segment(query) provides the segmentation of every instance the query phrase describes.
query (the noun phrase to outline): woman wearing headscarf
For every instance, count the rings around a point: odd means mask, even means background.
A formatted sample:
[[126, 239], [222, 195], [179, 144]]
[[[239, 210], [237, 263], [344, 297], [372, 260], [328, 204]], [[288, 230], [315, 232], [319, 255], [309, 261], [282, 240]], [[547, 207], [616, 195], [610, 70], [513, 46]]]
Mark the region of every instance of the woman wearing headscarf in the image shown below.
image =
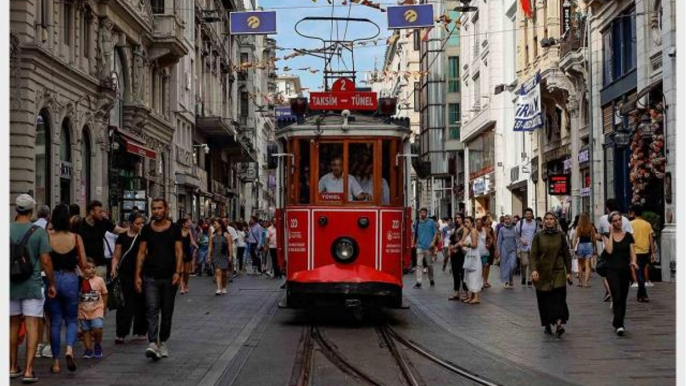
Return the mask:
[[530, 263], [532, 278], [536, 292], [541, 323], [545, 328], [545, 334], [552, 334], [552, 325], [556, 325], [556, 335], [561, 336], [565, 331], [564, 326], [569, 318], [569, 312], [566, 300], [566, 284], [571, 282], [572, 278], [571, 269], [571, 256], [565, 235], [558, 229], [556, 216], [550, 212], [545, 215], [543, 222], [543, 230], [534, 236], [531, 249]]
[[612, 307], [614, 315], [613, 322], [613, 326], [616, 330], [617, 336], [623, 336], [625, 332], [624, 321], [626, 310], [626, 301], [629, 291], [631, 276], [631, 270], [638, 270], [637, 259], [634, 248], [634, 239], [631, 233], [625, 232], [622, 226], [622, 215], [618, 212], [613, 212], [607, 217], [611, 225], [610, 232], [603, 235], [604, 247], [607, 258], [606, 259], [607, 273], [606, 278], [612, 297]]
[[513, 277], [517, 262], [517, 241], [518, 237], [510, 215], [505, 215], [503, 227], [497, 232], [498, 234], [496, 248], [496, 258], [500, 257], [500, 273], [501, 281], [506, 289], [513, 289]]

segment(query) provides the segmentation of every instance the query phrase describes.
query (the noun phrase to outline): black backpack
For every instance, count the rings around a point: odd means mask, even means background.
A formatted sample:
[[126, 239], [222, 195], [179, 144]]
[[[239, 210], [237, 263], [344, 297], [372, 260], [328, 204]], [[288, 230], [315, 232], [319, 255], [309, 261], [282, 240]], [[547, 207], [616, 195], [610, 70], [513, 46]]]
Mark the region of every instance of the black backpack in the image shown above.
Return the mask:
[[31, 260], [27, 245], [28, 241], [31, 236], [40, 226], [33, 225], [18, 243], [11, 239], [10, 242], [10, 279], [12, 283], [20, 283], [29, 279], [34, 271], [34, 265]]

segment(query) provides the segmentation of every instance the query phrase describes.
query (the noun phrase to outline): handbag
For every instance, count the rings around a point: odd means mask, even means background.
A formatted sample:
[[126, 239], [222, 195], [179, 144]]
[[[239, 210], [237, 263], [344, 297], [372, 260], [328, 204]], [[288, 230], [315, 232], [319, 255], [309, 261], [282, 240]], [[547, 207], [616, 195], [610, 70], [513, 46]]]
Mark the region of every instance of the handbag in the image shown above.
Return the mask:
[[[109, 278], [106, 284], [108, 292], [108, 302], [107, 306], [109, 310], [115, 310], [125, 306], [125, 299], [121, 282], [119, 275], [113, 278]], [[117, 273], [120, 267], [126, 256], [130, 253], [134, 246], [139, 235], [137, 234], [134, 238], [129, 248], [123, 255], [117, 266]]]
[[606, 277], [608, 273], [609, 269], [608, 264], [608, 253], [604, 250], [599, 257], [597, 259], [596, 265], [595, 269], [596, 273], [602, 277]]
[[477, 270], [478, 269], [478, 265], [481, 264], [480, 258], [478, 255], [474, 254], [475, 249], [471, 249], [465, 256], [465, 260], [463, 264], [463, 269], [469, 272], [473, 272]]

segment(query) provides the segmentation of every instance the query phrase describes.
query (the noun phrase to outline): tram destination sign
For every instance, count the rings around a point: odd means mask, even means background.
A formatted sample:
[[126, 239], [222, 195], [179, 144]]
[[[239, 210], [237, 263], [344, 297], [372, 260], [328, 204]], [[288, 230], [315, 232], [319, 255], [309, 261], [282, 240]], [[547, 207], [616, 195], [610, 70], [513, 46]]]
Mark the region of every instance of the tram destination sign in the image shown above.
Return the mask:
[[332, 91], [328, 92], [310, 92], [309, 109], [312, 110], [378, 110], [378, 102], [377, 95], [375, 92], [361, 91], [357, 91], [354, 84], [350, 79], [343, 78], [336, 81], [332, 86]]

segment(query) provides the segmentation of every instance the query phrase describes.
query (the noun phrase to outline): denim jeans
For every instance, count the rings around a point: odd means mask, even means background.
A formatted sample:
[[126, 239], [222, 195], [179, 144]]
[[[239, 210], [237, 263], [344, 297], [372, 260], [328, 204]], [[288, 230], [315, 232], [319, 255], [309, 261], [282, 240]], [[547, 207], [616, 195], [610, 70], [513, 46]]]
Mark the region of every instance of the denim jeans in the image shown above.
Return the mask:
[[73, 347], [76, 341], [77, 331], [77, 323], [79, 300], [79, 278], [75, 272], [55, 271], [54, 277], [57, 294], [55, 298], [47, 298], [46, 304], [51, 322], [50, 341], [53, 358], [60, 358], [62, 322], [66, 321], [66, 346]]
[[[144, 276], [143, 281], [146, 305], [146, 313], [149, 342], [153, 342], [157, 343], [159, 337], [159, 342], [165, 342], [170, 338], [175, 297], [178, 287], [177, 285], [172, 285], [172, 279], [156, 279], [148, 276]], [[161, 323], [160, 320], [160, 312], [161, 314]]]

